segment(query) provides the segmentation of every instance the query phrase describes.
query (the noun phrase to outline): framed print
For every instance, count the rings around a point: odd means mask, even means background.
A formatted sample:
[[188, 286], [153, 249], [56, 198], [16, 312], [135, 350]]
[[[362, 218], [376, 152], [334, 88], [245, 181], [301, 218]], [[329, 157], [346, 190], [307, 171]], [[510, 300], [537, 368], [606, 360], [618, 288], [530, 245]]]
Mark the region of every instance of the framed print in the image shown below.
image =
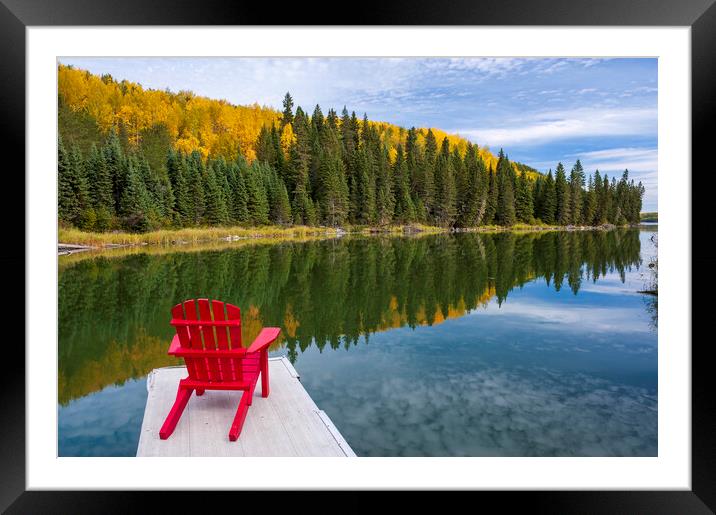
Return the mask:
[[[2, 1], [3, 104], [7, 153], [24, 163], [25, 179], [7, 191], [26, 191], [24, 254], [5, 257], [8, 267], [25, 270], [25, 347], [7, 345], [3, 372], [2, 507], [10, 512], [128, 510], [146, 490], [302, 490], [471, 490], [546, 511], [709, 512], [714, 509], [714, 427], [707, 341], [693, 330], [707, 318], [691, 276], [714, 263], [696, 226], [704, 221], [713, 179], [706, 158], [706, 139], [714, 119], [716, 7], [709, 1], [592, 4], [588, 2], [466, 3], [438, 12], [421, 3], [363, 12], [351, 26], [210, 4], [37, 2]], [[11, 209], [6, 219], [17, 229], [20, 208]]]

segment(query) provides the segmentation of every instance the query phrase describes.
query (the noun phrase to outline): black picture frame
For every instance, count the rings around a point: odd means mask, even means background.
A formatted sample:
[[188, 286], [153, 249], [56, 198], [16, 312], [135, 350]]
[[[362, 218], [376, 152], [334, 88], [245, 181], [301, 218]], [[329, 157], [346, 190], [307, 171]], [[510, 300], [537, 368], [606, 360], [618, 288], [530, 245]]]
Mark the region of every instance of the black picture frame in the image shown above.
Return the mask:
[[[692, 270], [713, 270], [716, 261], [707, 244], [694, 240], [693, 235], [704, 234], [710, 205], [706, 196], [715, 191], [713, 165], [709, 160], [716, 117], [716, 0], [534, 0], [528, 3], [517, 0], [454, 1], [447, 4], [422, 0], [393, 2], [362, 2], [353, 12], [345, 11], [339, 21], [336, 9], [310, 9], [305, 6], [283, 10], [273, 3], [204, 1], [138, 0], [0, 0], [0, 94], [2, 143], [5, 150], [20, 159], [12, 170], [3, 170], [5, 188], [24, 192], [24, 157], [25, 97], [25, 30], [27, 26], [98, 25], [281, 25], [288, 24], [329, 25], [356, 24], [379, 25], [526, 25], [687, 26], [691, 27], [692, 117], [692, 169], [700, 172], [692, 175]], [[669, 342], [678, 345], [692, 345], [692, 491], [580, 491], [479, 492], [481, 497], [499, 502], [504, 508], [522, 504], [532, 512], [568, 513], [710, 513], [716, 510], [716, 434], [714, 382], [707, 353], [714, 337], [697, 337], [707, 320], [711, 303], [705, 298], [699, 301], [700, 290], [692, 288], [692, 299], [682, 299], [692, 305], [692, 342]], [[194, 503], [206, 505], [207, 497], [175, 492], [107, 492], [25, 491], [25, 367], [4, 366], [0, 378], [0, 509], [13, 513], [69, 513], [128, 512], [139, 507], [147, 508], [149, 500], [161, 500], [167, 512], [173, 503], [186, 511]], [[25, 226], [18, 221], [23, 208], [10, 202], [10, 196], [22, 203], [25, 195], [5, 194], [4, 220], [16, 230], [14, 248], [0, 258], [6, 270], [6, 295], [12, 295], [14, 304], [24, 301], [24, 286], [11, 283], [21, 278], [14, 270], [25, 269]], [[18, 344], [11, 344], [6, 332], [2, 358], [5, 363], [24, 363], [24, 349]], [[215, 492], [217, 498], [234, 494]], [[293, 496], [287, 502], [297, 503]]]

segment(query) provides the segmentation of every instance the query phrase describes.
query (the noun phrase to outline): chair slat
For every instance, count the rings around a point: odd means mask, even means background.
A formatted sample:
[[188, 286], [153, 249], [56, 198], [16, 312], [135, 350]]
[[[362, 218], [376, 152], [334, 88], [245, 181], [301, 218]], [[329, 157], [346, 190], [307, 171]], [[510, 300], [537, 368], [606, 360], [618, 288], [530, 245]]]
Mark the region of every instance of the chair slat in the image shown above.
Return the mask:
[[[169, 324], [176, 327], [203, 326], [205, 322], [201, 320], [190, 320], [172, 319]], [[236, 326], [240, 325], [240, 322], [235, 320], [227, 320], [219, 321], [215, 320], [210, 323], [216, 327], [221, 327]]]
[[[242, 342], [241, 329], [240, 324], [238, 327], [234, 326], [229, 326], [229, 330], [231, 341], [231, 348], [238, 348], [242, 347]], [[226, 305], [227, 315], [228, 320], [241, 320], [240, 309], [237, 307], [227, 303]]]
[[[190, 340], [192, 349], [202, 350], [203, 346], [201, 332], [198, 326], [189, 326]], [[207, 372], [205, 359], [201, 358], [195, 358], [194, 362], [196, 373], [196, 378], [200, 380], [208, 380], [208, 376]], [[184, 303], [186, 314], [186, 319], [191, 320], [198, 320], [196, 302], [193, 300], [189, 300]]]
[[[189, 332], [187, 327], [176, 327], [177, 334], [182, 348], [190, 349], [191, 347]], [[173, 319], [185, 319], [183, 304], [180, 303], [174, 306], [171, 311]], [[196, 377], [196, 372], [193, 358], [184, 359], [190, 377]]]
[[[208, 299], [198, 299], [199, 319], [204, 322], [200, 327], [201, 332], [203, 336], [204, 348], [207, 351], [215, 351], [216, 347], [214, 334], [213, 319]], [[206, 357], [206, 370], [210, 381], [217, 381], [221, 379], [220, 376], [218, 362], [213, 358]]]
[[203, 322], [210, 322], [207, 324], [205, 323], [201, 325], [201, 329], [203, 337], [204, 347], [207, 350], [212, 350], [216, 349], [215, 339], [214, 334], [213, 319], [210, 307], [209, 299], [198, 299], [199, 315], [199, 319]]
[[[218, 350], [229, 350], [229, 345], [227, 333], [227, 329], [225, 326], [216, 324], [217, 346]], [[230, 359], [220, 359], [220, 376], [221, 380], [226, 381], [234, 380]], [[224, 303], [216, 300], [212, 300], [212, 309], [214, 316], [214, 323], [225, 322]]]
[[[241, 326], [229, 326], [230, 344], [232, 349], [237, 349], [242, 348]], [[237, 381], [242, 381], [243, 379], [242, 363], [238, 360], [231, 360], [232, 377]], [[230, 304], [226, 303], [227, 319], [232, 320], [236, 320], [240, 322], [241, 318], [240, 312], [240, 308]]]

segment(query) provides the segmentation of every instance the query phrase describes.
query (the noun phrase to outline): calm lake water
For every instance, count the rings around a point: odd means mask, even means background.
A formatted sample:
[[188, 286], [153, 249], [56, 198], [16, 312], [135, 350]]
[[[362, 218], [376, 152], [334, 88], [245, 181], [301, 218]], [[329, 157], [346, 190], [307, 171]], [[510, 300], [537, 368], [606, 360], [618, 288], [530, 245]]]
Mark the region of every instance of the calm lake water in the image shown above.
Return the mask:
[[321, 409], [326, 411], [358, 456], [657, 456], [657, 331], [650, 297], [638, 293], [648, 280], [647, 260], [657, 252], [649, 239], [657, 227], [608, 231], [516, 234], [464, 234], [415, 237], [347, 237], [327, 241], [237, 246], [171, 253], [143, 252], [59, 257], [59, 456], [135, 456], [146, 398], [146, 374], [154, 368], [181, 363], [166, 354], [173, 332], [169, 323], [171, 306], [187, 298], [208, 297], [227, 301], [242, 308], [244, 341], [250, 342], [263, 326], [282, 326], [283, 334], [271, 355], [288, 355], [301, 376], [302, 383]]

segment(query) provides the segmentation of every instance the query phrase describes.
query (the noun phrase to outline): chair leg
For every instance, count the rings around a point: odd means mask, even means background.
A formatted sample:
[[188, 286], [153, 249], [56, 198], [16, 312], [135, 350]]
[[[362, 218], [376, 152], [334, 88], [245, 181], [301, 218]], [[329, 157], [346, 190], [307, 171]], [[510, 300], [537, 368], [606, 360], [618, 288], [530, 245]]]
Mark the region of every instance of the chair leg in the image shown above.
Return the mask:
[[269, 397], [269, 376], [268, 351], [263, 349], [260, 356], [260, 364], [262, 387], [262, 397]]
[[164, 423], [161, 428], [159, 433], [162, 440], [167, 439], [173, 432], [191, 396], [193, 389], [183, 388], [179, 387], [176, 399]]
[[196, 395], [198, 396], [202, 396], [205, 392], [205, 390], [203, 389], [196, 389]]
[[249, 393], [247, 401], [247, 405], [250, 406], [252, 405], [252, 402], [254, 394], [256, 383], [254, 383], [249, 390]]
[[245, 390], [242, 395], [236, 414], [229, 432], [229, 437], [230, 441], [236, 441], [240, 435], [247, 413], [249, 407], [248, 400], [250, 394], [250, 390]]

